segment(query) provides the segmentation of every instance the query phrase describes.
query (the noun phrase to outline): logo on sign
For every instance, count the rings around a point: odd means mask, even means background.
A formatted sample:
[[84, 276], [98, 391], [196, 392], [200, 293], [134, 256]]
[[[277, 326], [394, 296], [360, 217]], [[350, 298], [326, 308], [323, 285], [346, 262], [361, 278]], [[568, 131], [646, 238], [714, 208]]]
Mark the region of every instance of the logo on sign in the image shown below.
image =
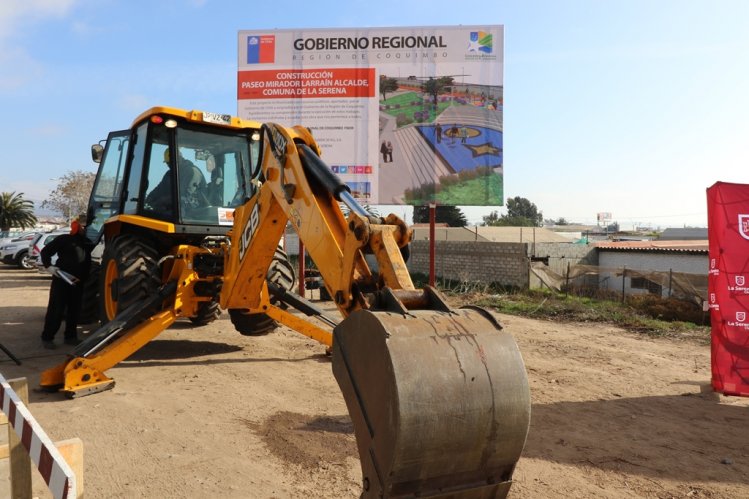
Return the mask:
[[749, 240], [749, 214], [738, 214], [738, 226], [740, 235], [745, 239]]
[[252, 35], [247, 37], [247, 64], [271, 63], [275, 63], [275, 35]]
[[737, 276], [739, 275], [735, 276], [735, 280], [736, 286], [743, 286], [745, 283], [745, 276]]
[[739, 322], [743, 322], [746, 318], [746, 312], [742, 311], [740, 312], [736, 312], [736, 320]]
[[712, 276], [717, 276], [720, 274], [720, 270], [717, 268], [717, 262], [715, 258], [710, 259], [710, 268], [708, 273]]
[[492, 54], [492, 34], [487, 32], [479, 31], [474, 32], [470, 32], [469, 39], [468, 52], [479, 52], [485, 54]]
[[716, 294], [714, 293], [710, 293], [710, 301], [713, 303], [715, 303], [716, 299]]

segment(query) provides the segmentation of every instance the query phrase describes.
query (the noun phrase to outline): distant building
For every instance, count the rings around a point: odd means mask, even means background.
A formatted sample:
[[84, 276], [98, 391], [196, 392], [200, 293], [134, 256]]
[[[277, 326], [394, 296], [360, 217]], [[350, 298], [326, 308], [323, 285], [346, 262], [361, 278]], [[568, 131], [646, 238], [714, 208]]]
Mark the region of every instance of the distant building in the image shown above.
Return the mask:
[[651, 293], [666, 297], [676, 295], [682, 295], [689, 298], [698, 297], [703, 300], [707, 298], [708, 240], [641, 241], [598, 242], [594, 245], [598, 253], [599, 277], [599, 288], [630, 294]]
[[658, 238], [660, 240], [708, 240], [708, 228], [667, 228], [662, 232]]

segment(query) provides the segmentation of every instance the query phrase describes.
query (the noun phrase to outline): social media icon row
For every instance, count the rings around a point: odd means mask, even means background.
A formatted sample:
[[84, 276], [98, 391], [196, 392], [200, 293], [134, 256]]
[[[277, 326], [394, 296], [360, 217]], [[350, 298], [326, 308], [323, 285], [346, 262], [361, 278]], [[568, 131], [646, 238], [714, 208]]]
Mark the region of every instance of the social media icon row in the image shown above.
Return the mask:
[[355, 166], [344, 165], [340, 166], [331, 166], [333, 173], [340, 174], [372, 174], [373, 172], [372, 166], [367, 165], [365, 166]]

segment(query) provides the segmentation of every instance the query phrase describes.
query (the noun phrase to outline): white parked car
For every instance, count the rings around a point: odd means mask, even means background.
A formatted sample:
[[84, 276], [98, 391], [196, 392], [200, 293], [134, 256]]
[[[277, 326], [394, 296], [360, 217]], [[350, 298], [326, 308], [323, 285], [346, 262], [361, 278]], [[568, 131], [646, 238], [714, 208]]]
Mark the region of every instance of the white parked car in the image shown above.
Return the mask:
[[30, 232], [10, 240], [9, 242], [5, 243], [0, 246], [0, 261], [6, 264], [15, 265], [23, 269], [34, 269], [34, 262], [30, 255], [30, 243], [38, 233]]
[[[61, 229], [49, 232], [37, 234], [35, 238], [31, 241], [30, 250], [30, 257], [32, 261], [40, 271], [44, 271], [44, 267], [41, 258], [41, 250], [54, 239], [60, 235], [70, 233], [70, 229]], [[55, 254], [52, 258], [52, 266], [56, 261], [57, 257]]]
[[0, 231], [0, 248], [8, 244], [13, 240], [18, 238], [39, 232], [38, 230], [24, 230], [14, 229], [7, 231]]

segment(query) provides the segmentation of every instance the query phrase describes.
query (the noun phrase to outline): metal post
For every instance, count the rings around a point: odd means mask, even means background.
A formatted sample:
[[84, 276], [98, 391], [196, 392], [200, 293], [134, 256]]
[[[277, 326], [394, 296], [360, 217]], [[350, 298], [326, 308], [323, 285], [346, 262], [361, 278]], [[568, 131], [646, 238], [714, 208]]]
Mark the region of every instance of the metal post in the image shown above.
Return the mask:
[[626, 302], [625, 301], [625, 288], [626, 270], [626, 266], [623, 267], [622, 278], [622, 303]]
[[536, 240], [535, 227], [533, 227], [533, 233], [532, 231], [533, 241], [533, 245], [532, 256], [535, 257], [536, 255], [535, 250], [536, 252]]
[[429, 249], [429, 285], [433, 287], [435, 286], [435, 235], [436, 213], [436, 203], [429, 203], [429, 213], [430, 225], [429, 232], [430, 236]]
[[670, 298], [672, 294], [672, 269], [669, 269], [669, 282], [668, 297]]

